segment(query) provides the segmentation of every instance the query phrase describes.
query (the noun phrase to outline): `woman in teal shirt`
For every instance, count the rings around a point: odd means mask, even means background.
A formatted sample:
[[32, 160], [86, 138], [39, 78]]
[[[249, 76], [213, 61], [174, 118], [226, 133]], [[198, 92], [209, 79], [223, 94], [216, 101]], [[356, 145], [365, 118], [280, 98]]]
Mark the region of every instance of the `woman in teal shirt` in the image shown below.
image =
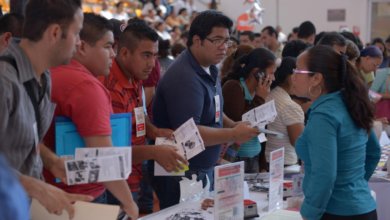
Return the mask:
[[297, 96], [310, 98], [313, 102], [307, 112], [309, 119], [303, 133], [298, 139], [295, 144], [297, 155], [305, 164], [305, 175], [303, 183], [303, 190], [305, 198], [301, 208], [301, 214], [304, 219], [316, 220], [320, 219], [324, 220], [329, 219], [377, 220], [376, 209], [377, 205], [370, 192], [368, 182], [380, 158], [381, 152], [380, 146], [372, 127], [374, 119], [374, 107], [367, 95], [368, 91], [356, 68], [348, 61], [344, 53], [339, 53], [329, 46], [316, 46], [303, 53], [298, 59], [296, 69], [292, 78]]

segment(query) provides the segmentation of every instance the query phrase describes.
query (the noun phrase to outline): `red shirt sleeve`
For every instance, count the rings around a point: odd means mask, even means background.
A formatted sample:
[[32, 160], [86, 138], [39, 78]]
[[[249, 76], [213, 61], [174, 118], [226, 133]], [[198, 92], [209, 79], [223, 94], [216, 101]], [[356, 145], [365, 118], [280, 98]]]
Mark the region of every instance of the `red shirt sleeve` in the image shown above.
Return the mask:
[[111, 135], [110, 113], [112, 112], [110, 94], [99, 82], [83, 81], [69, 93], [69, 95], [66, 100], [65, 109], [64, 107], [65, 114], [71, 118], [77, 129], [77, 130], [81, 137], [87, 137], [105, 135]]
[[155, 66], [152, 70], [148, 78], [148, 79], [143, 81], [143, 86], [146, 87], [157, 87], [157, 84], [161, 76], [160, 65], [158, 60], [156, 56], [155, 62]]

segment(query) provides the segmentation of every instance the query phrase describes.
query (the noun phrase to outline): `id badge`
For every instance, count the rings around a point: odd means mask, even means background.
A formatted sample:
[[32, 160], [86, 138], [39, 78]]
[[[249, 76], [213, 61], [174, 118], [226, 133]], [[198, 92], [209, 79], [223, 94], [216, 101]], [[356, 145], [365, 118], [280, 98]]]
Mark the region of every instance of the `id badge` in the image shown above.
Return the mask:
[[40, 158], [38, 156], [40, 152], [39, 138], [37, 126], [37, 125], [36, 121], [33, 125], [34, 137], [35, 148], [36, 158]]
[[145, 123], [145, 115], [143, 107], [138, 107], [134, 109], [136, 121], [136, 125], [137, 137], [144, 136], [146, 134]]
[[218, 123], [220, 119], [220, 100], [219, 95], [215, 95], [217, 96], [214, 96], [216, 109], [215, 118], [215, 122]]

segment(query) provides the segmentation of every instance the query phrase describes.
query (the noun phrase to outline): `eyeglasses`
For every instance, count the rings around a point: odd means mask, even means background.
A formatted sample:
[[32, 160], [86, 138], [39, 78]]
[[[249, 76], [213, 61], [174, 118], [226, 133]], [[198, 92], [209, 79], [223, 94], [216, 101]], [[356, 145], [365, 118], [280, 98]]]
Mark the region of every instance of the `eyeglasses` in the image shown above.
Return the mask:
[[233, 42], [229, 40], [230, 41], [218, 40], [213, 40], [206, 38], [204, 38], [213, 43], [218, 47], [220, 47], [224, 44], [228, 47], [232, 46]]
[[293, 73], [297, 73], [308, 74], [315, 74], [315, 72], [308, 71], [302, 70], [293, 69]]
[[374, 61], [372, 57], [370, 57], [376, 69], [377, 69], [381, 66], [379, 65], [377, 65]]

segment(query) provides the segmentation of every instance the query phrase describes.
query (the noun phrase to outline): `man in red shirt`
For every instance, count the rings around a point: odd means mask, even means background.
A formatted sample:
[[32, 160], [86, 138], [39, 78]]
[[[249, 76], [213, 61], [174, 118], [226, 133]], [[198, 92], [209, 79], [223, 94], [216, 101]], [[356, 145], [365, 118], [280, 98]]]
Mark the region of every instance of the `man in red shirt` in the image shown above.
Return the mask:
[[[132, 146], [145, 145], [145, 137], [154, 141], [156, 137], [167, 137], [172, 139], [172, 130], [168, 129], [159, 129], [152, 125], [148, 117], [144, 113], [143, 107], [144, 101], [142, 98], [142, 80], [146, 80], [155, 64], [155, 60], [158, 49], [158, 36], [155, 31], [142, 22], [130, 22], [119, 38], [118, 53], [113, 62], [110, 74], [105, 77], [99, 77], [99, 79], [110, 92], [112, 97], [112, 106], [115, 113], [132, 113]], [[137, 194], [139, 190], [139, 184], [142, 178], [141, 163], [133, 163], [133, 170], [128, 180], [132, 193]], [[169, 172], [178, 170], [177, 168], [184, 169], [177, 161], [172, 161], [171, 165], [165, 166], [162, 163], [170, 162], [172, 160], [167, 161], [161, 160], [160, 164]], [[108, 199], [112, 200], [115, 205], [115, 198]], [[158, 150], [162, 146], [155, 146]]]
[[[112, 30], [112, 25], [103, 17], [90, 13], [85, 13], [84, 18], [83, 29], [80, 34], [81, 44], [78, 46], [70, 65], [57, 67], [51, 70], [53, 86], [52, 99], [57, 105], [54, 115], [54, 117], [66, 116], [71, 118], [76, 127], [79, 134], [84, 140], [86, 147], [113, 147], [111, 136], [110, 113], [112, 113], [111, 100], [110, 94], [96, 78], [98, 76], [103, 76], [108, 75], [114, 54], [112, 47], [114, 42]], [[95, 198], [95, 202], [105, 203], [106, 198], [105, 187], [120, 200], [123, 210], [133, 219], [137, 219], [138, 215], [138, 209], [125, 180], [117, 181], [69, 186], [62, 183], [55, 183], [54, 177], [50, 173], [46, 172], [44, 173], [46, 181], [63, 189], [68, 192], [77, 192], [81, 194], [91, 195]], [[149, 159], [152, 156], [146, 155], [154, 150], [146, 147], [149, 152], [142, 152], [144, 149], [139, 150], [133, 147], [133, 161], [138, 162]], [[55, 148], [55, 143], [54, 124], [53, 122], [45, 138], [45, 142], [53, 151]]]

